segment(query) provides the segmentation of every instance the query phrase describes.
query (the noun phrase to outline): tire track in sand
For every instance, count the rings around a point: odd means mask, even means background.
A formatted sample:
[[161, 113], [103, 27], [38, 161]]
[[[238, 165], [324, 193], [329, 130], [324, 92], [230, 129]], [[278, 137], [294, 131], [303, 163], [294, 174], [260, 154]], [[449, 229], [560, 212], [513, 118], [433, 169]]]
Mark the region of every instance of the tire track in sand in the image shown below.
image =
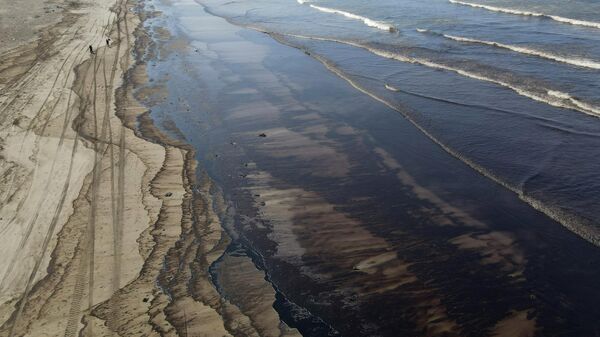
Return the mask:
[[[48, 47], [40, 54], [36, 56], [34, 60], [31, 61], [32, 65], [25, 71], [21, 77], [16, 79], [10, 84], [0, 90], [0, 95], [5, 94], [9, 94], [9, 98], [11, 92], [15, 92], [10, 99], [0, 104], [0, 113], [1, 117], [0, 122], [3, 125], [9, 116], [6, 111], [19, 97], [19, 93], [21, 89], [27, 86], [34, 81], [38, 79], [37, 75], [39, 75], [43, 69], [43, 65], [40, 61], [49, 55], [54, 49]], [[63, 41], [62, 45], [66, 45], [75, 38], [81, 29], [81, 27], [78, 27], [73, 33], [70, 39]], [[74, 26], [68, 28], [65, 32], [59, 35], [59, 39], [63, 37], [76, 27]], [[35, 95], [31, 94], [28, 103]], [[25, 79], [21, 79], [24, 75]], [[41, 46], [37, 46], [39, 49]], [[4, 56], [0, 57], [4, 59]]]
[[[19, 242], [18, 248], [12, 258], [8, 268], [4, 275], [0, 284], [0, 290], [3, 290], [9, 277], [10, 276], [21, 251], [28, 240], [41, 211], [41, 207], [47, 199], [47, 191], [50, 185], [52, 176], [55, 169], [57, 155], [62, 148], [62, 144], [64, 135], [64, 131], [57, 148], [55, 154], [44, 188], [42, 192], [44, 196], [38, 200], [38, 202], [35, 207], [36, 211], [34, 215], [27, 224], [24, 235], [21, 238]], [[0, 231], [3, 235], [7, 229], [11, 227], [16, 219], [24, 203], [28, 200], [31, 193], [31, 186], [29, 186], [26, 194], [19, 202], [13, 216]], [[52, 108], [49, 116], [39, 133], [35, 136], [34, 144], [40, 144], [38, 143], [47, 126], [50, 119], [62, 97], [62, 92]], [[34, 174], [30, 180], [34, 181], [37, 174], [39, 162], [30, 173]], [[37, 158], [39, 151], [39, 146], [36, 145], [32, 157]], [[65, 78], [65, 86], [67, 85], [70, 78], [70, 70]], [[71, 68], [76, 64], [77, 59], [73, 61]], [[69, 55], [70, 55], [78, 48], [74, 48]], [[58, 73], [57, 78], [61, 75]], [[39, 109], [42, 110], [43, 106]]]
[[[66, 75], [62, 70], [72, 55], [78, 48], [73, 48], [63, 62], [54, 80], [54, 82], [48, 94], [36, 114], [36, 118], [42, 112], [50, 96], [54, 93], [54, 89], [61, 75]], [[0, 233], [4, 232], [6, 228], [10, 226], [14, 220], [18, 212], [29, 195], [29, 190], [26, 197], [21, 200], [15, 212], [15, 216], [6, 224], [4, 228], [0, 229]], [[19, 152], [22, 152], [25, 141], [31, 129], [35, 116], [30, 122], [23, 135]], [[63, 89], [67, 89], [66, 86], [70, 77], [70, 71], [78, 60], [74, 60], [72, 63], [68, 73], [64, 80]], [[13, 175], [7, 189], [6, 198], [7, 198], [11, 191], [14, 183], [14, 175]], [[36, 136], [35, 144], [38, 144], [40, 134], [44, 133], [47, 123], [47, 121], [40, 132]], [[54, 111], [60, 100], [63, 94], [62, 89], [51, 111]], [[35, 177], [35, 173], [36, 169], [35, 168], [27, 173], [29, 174], [27, 175], [34, 174], [32, 181]], [[37, 157], [37, 150], [33, 151], [32, 156]], [[8, 200], [4, 199], [2, 202], [3, 205]], [[0, 289], [2, 289], [1, 285]]]
[[[59, 201], [54, 211], [51, 222], [43, 242], [41, 254], [37, 257], [35, 265], [26, 285], [26, 289], [20, 301], [19, 308], [13, 319], [13, 324], [10, 333], [11, 337], [14, 333], [14, 329], [25, 304], [41, 262], [42, 261], [55, 228], [66, 197], [66, 193], [68, 190], [74, 158], [78, 144], [79, 132], [76, 132], [71, 153], [71, 159], [68, 170], [67, 177], [62, 189]], [[70, 106], [71, 96], [73, 92], [69, 89], [69, 96], [67, 106], [67, 110], [57, 150], [57, 155], [62, 147], [66, 130], [69, 124], [72, 110]], [[44, 124], [44, 130], [62, 97], [62, 91], [56, 103], [52, 108]], [[71, 71], [75, 65], [81, 64], [76, 59], [80, 60], [81, 50], [69, 70], [69, 73], [65, 81], [67, 84]], [[104, 28], [100, 39], [101, 39], [107, 27], [115, 24], [107, 24]], [[55, 154], [51, 172], [53, 171], [57, 156]], [[94, 66], [94, 76], [99, 68], [98, 67]], [[94, 80], [94, 91], [97, 84]], [[61, 70], [64, 66], [67, 60], [64, 61]], [[76, 47], [69, 55], [70, 56], [74, 50], [79, 48]], [[37, 137], [36, 142], [39, 141], [39, 137]], [[45, 186], [47, 190], [48, 185]]]
[[[112, 141], [107, 144], [103, 141], [106, 136], [105, 133], [108, 128], [103, 127], [100, 139], [98, 139], [98, 133], [97, 110], [96, 101], [98, 96], [97, 89], [97, 73], [100, 66], [96, 62], [94, 57], [93, 85], [92, 83], [93, 93], [92, 109], [94, 116], [94, 134], [91, 140], [94, 145], [94, 164], [92, 172], [92, 176], [89, 219], [88, 220], [87, 234], [84, 240], [83, 252], [79, 256], [79, 266], [74, 290], [68, 317], [67, 326], [65, 330], [65, 336], [75, 336], [77, 333], [81, 307], [81, 302], [83, 298], [85, 285], [84, 275], [88, 272], [88, 311], [93, 307], [94, 287], [94, 267], [95, 235], [97, 204], [96, 202], [99, 184], [101, 171], [99, 166], [101, 161], [100, 152], [104, 153], [108, 146], [112, 146]], [[90, 324], [88, 332], [89, 335], [94, 335]], [[100, 142], [104, 148], [101, 152], [98, 147]], [[111, 80], [114, 84], [114, 74], [111, 74], [112, 78]], [[107, 104], [105, 101], [105, 118]], [[119, 20], [118, 15], [116, 21], [118, 26]], [[109, 26], [114, 27], [115, 21]], [[106, 55], [106, 47], [103, 54]], [[106, 84], [104, 90], [108, 90]], [[82, 255], [84, 259], [82, 262], [81, 257]], [[119, 57], [118, 53], [115, 57]]]
[[[41, 211], [41, 207], [47, 199], [51, 178], [55, 169], [57, 155], [56, 155], [55, 155], [42, 193], [44, 197], [40, 198], [36, 207], [34, 216], [32, 217], [25, 230], [25, 234], [22, 236], [17, 249], [11, 260], [9, 266], [0, 283], [0, 290], [4, 289], [7, 281], [18, 259], [20, 253], [27, 242], [36, 223]], [[69, 89], [69, 97], [67, 107], [67, 113], [69, 110], [69, 106], [72, 95], [72, 91], [67, 87], [74, 68], [80, 64], [87, 48], [81, 44], [69, 52], [69, 58], [76, 49], [80, 49], [75, 59], [68, 68], [64, 82], [63, 89]], [[51, 108], [40, 131], [35, 136], [34, 144], [39, 144], [40, 139], [44, 133], [63, 95], [63, 91], [61, 89], [60, 94], [55, 103]], [[31, 193], [31, 186], [29, 186], [26, 196], [22, 198], [17, 207], [14, 215], [4, 228], [0, 230], [2, 234], [15, 220], [24, 203], [28, 200]], [[56, 150], [56, 154], [61, 150], [64, 139], [65, 130], [64, 124], [60, 139]], [[56, 77], [51, 90], [44, 103], [46, 103], [54, 88], [61, 74], [60, 70]], [[36, 145], [32, 156], [37, 158], [40, 146]], [[36, 178], [38, 162], [33, 170], [33, 175], [32, 180]], [[62, 70], [68, 60], [67, 57], [59, 69]], [[38, 115], [43, 111], [44, 105], [42, 105], [38, 111]], [[65, 116], [65, 123], [69, 120], [70, 114]], [[98, 38], [102, 40], [102, 35]], [[32, 129], [28, 126], [28, 131]]]
[[[42, 250], [40, 254], [37, 258], [33, 269], [27, 282], [25, 290], [19, 302], [19, 307], [15, 315], [12, 320], [12, 324], [9, 336], [13, 337], [15, 328], [21, 315], [34, 282], [41, 262], [42, 261], [50, 241], [52, 237], [66, 197], [72, 172], [73, 161], [76, 151], [79, 139], [79, 132], [76, 132], [71, 153], [71, 160], [69, 164], [68, 174], [62, 189], [58, 204], [54, 211], [50, 225], [44, 239], [42, 246]], [[73, 109], [70, 108], [70, 104], [67, 104], [67, 110], [61, 133], [59, 143], [56, 151], [59, 152], [63, 144], [66, 131], [70, 121]], [[52, 115], [57, 105], [56, 103], [51, 112], [46, 119], [45, 128]], [[86, 96], [86, 101], [83, 105], [83, 112], [89, 103], [89, 92]], [[70, 69], [69, 76], [71, 72], [80, 62], [74, 61]], [[68, 102], [70, 102], [73, 92], [70, 90]], [[53, 168], [57, 157], [55, 154], [52, 166]], [[39, 206], [35, 217], [39, 216]], [[40, 136], [38, 135], [35, 141], [39, 141]], [[95, 66], [94, 73], [99, 69]], [[85, 73], [89, 72], [90, 65]], [[98, 39], [102, 40], [102, 34]], [[88, 50], [84, 46], [83, 51]], [[95, 30], [97, 35], [98, 29]], [[48, 185], [45, 186], [47, 190]], [[84, 57], [82, 56], [79, 61]]]

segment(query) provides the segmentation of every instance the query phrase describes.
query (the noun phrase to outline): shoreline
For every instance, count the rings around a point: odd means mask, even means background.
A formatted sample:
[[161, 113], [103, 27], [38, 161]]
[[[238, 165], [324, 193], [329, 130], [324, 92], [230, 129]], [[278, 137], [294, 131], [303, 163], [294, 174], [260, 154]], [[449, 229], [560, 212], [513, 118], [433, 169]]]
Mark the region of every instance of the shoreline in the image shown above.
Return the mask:
[[[7, 257], [0, 262], [0, 336], [43, 335], [87, 336], [140, 335], [224, 336], [375, 335], [453, 335], [476, 334], [533, 336], [538, 331], [557, 331], [593, 318], [595, 311], [585, 310], [598, 297], [591, 290], [600, 273], [586, 267], [600, 261], [594, 246], [534, 208], [497, 181], [481, 174], [419, 126], [419, 119], [403, 113], [340, 70], [336, 70], [321, 53], [288, 45], [282, 37], [228, 21], [193, 0], [103, 0], [78, 6], [76, 14], [65, 9], [64, 18], [41, 43], [25, 43], [0, 65], [0, 253]], [[92, 56], [86, 48], [91, 40], [96, 49]], [[104, 47], [107, 36], [115, 43]], [[571, 311], [584, 318], [572, 319]]]
[[[233, 25], [268, 35], [274, 40], [281, 44], [301, 51], [323, 65], [327, 70], [359, 91], [400, 114], [432, 141], [447, 153], [471, 168], [482, 176], [492, 181], [503, 188], [513, 193], [522, 201], [540, 213], [558, 223], [563, 227], [596, 247], [600, 247], [600, 229], [594, 227], [593, 220], [583, 215], [575, 213], [557, 205], [552, 205], [548, 201], [529, 195], [517, 186], [508, 181], [498, 174], [480, 164], [475, 160], [468, 157], [441, 141], [439, 137], [425, 128], [422, 122], [407, 110], [392, 103], [392, 101], [383, 96], [369, 90], [325, 58], [317, 53], [312, 52], [304, 46], [292, 43], [285, 38], [294, 38], [329, 42], [348, 45], [373, 52], [365, 46], [348, 41], [272, 32], [263, 28], [236, 22], [227, 17], [214, 13], [210, 8], [199, 2], [202, 7], [210, 14], [223, 19]], [[400, 91], [386, 84], [385, 88], [393, 92]], [[408, 60], [407, 63], [419, 63]]]
[[[298, 336], [297, 331], [284, 325], [273, 308], [275, 293], [249, 259], [227, 257], [227, 267], [219, 267], [219, 273], [237, 281], [240, 292], [235, 304], [222, 297], [211, 280], [210, 269], [217, 260], [223, 258], [231, 240], [224, 230], [218, 212], [226, 207], [216, 187], [207, 176], [199, 177], [196, 171], [196, 152], [192, 145], [169, 136], [157, 127], [144, 103], [144, 88], [149, 85], [146, 68], [157, 42], [144, 25], [148, 20], [161, 15], [160, 11], [146, 7], [147, 1], [106, 0], [99, 4], [78, 7], [77, 15], [65, 9], [62, 21], [48, 29], [56, 33], [22, 45], [7, 53], [15, 56], [0, 63], [0, 74], [3, 78], [1, 109], [7, 114], [0, 136], [4, 144], [15, 133], [23, 140], [2, 148], [2, 194], [10, 197], [3, 202], [4, 213], [12, 214], [8, 224], [2, 224], [3, 231], [12, 230], [12, 236], [4, 235], [0, 244], [12, 258], [0, 265], [0, 336], [39, 335], [105, 335], [170, 334], [203, 336], [244, 334], [251, 335]], [[94, 54], [90, 56], [87, 46], [90, 33], [94, 38]], [[11, 159], [23, 164], [4, 169]], [[26, 254], [36, 259], [31, 264], [23, 263]], [[111, 47], [102, 45], [108, 36], [113, 40]], [[46, 97], [38, 91], [41, 86], [48, 86]], [[26, 53], [37, 56], [18, 62]], [[31, 218], [23, 220], [22, 212], [31, 213]], [[40, 145], [53, 139], [48, 148]], [[45, 209], [55, 210], [46, 217]]]
[[[300, 307], [313, 313], [346, 335], [364, 328], [365, 334], [397, 335], [422, 333], [457, 335], [487, 331], [492, 335], [510, 334], [510, 328], [529, 336], [542, 329], [556, 329], [556, 319], [570, 310], [537, 299], [564, 296], [575, 302], [586, 302], [575, 287], [559, 283], [565, 265], [581, 273], [579, 284], [593, 282], [595, 273], [588, 273], [581, 259], [596, 259], [593, 246], [523, 202], [516, 196], [446, 152], [394, 110], [378, 104], [324, 68], [322, 63], [261, 33], [226, 23], [227, 19], [209, 14], [184, 0], [174, 5], [166, 25], [177, 35], [172, 40], [190, 41], [196, 52], [161, 58], [148, 69], [154, 82], [166, 77], [168, 84], [152, 86], [161, 93], [156, 95], [152, 114], [158, 126], [176, 125], [187, 140], [204, 152], [198, 154], [199, 164], [218, 182], [235, 207], [233, 230], [235, 242], [254, 250], [275, 288]], [[218, 272], [226, 258], [214, 266], [214, 277], [221, 292], [234, 299], [238, 289], [222, 283], [231, 281]], [[278, 312], [305, 317], [306, 311], [294, 312], [277, 302]], [[226, 257], [244, 255], [234, 246]], [[342, 49], [338, 55], [352, 59], [357, 56]], [[577, 251], [577, 258], [562, 252]], [[556, 278], [547, 280], [539, 271]], [[296, 324], [303, 333], [310, 330]]]
[[[21, 239], [21, 249], [12, 251], [14, 264], [4, 269], [1, 307], [0, 335], [14, 336], [25, 334], [78, 335], [109, 334], [126, 330], [138, 333], [143, 329], [149, 333], [159, 327], [169, 330], [174, 327], [167, 321], [175, 317], [153, 317], [156, 310], [164, 312], [169, 304], [166, 294], [158, 294], [155, 281], [163, 271], [162, 259], [179, 239], [183, 229], [190, 226], [194, 204], [195, 166], [193, 148], [169, 139], [154, 127], [144, 107], [133, 97], [136, 81], [143, 80], [144, 64], [133, 56], [146, 13], [141, 12], [137, 1], [107, 1], [88, 11], [72, 14], [65, 9], [64, 17], [82, 25], [74, 35], [90, 26], [98, 37], [94, 55], [89, 56], [85, 41], [77, 41], [76, 49], [67, 56], [54, 83], [62, 82], [69, 94], [54, 101], [53, 86], [46, 100], [40, 103], [35, 120], [51, 103], [57, 111], [64, 106], [67, 113], [62, 119], [63, 128], [57, 141], [62, 151], [64, 143], [69, 142], [71, 162], [63, 179], [63, 193], [45, 192], [35, 185], [24, 184], [11, 191], [12, 185], [4, 186], [7, 194], [17, 195], [22, 192], [46, 195], [36, 204], [43, 207], [51, 198], [56, 209], [54, 216], [45, 224], [37, 213], [28, 226], [31, 233]], [[3, 63], [13, 76], [2, 93], [9, 97], [11, 86], [19, 89], [12, 100], [2, 101], [4, 110], [12, 108], [17, 121], [21, 111], [35, 113], [35, 108], [14, 105], [21, 95], [27, 94], [27, 85], [35, 85], [34, 77], [24, 80], [32, 70], [44, 69], [53, 59], [54, 54], [47, 59], [36, 57], [23, 66], [7, 59]], [[38, 144], [43, 136], [54, 137], [54, 116], [49, 116], [40, 131], [32, 121], [23, 138]], [[39, 44], [28, 43], [14, 49], [15, 61], [26, 52], [41, 55], [43, 48], [57, 44], [60, 38], [48, 37]], [[109, 16], [114, 15], [113, 24], [101, 27], [81, 21], [99, 10], [105, 5]], [[19, 258], [26, 250], [28, 255], [39, 256], [32, 273], [27, 264], [19, 265]], [[6, 287], [21, 275], [30, 277], [24, 288], [9, 291]], [[50, 29], [64, 35], [72, 22], [63, 20]], [[52, 176], [58, 169], [58, 151], [49, 171]], [[39, 160], [33, 155], [31, 175], [40, 167]], [[108, 34], [115, 43], [109, 48], [101, 47]], [[45, 148], [33, 152], [39, 156], [53, 153]], [[82, 152], [86, 153], [79, 166], [72, 164]], [[18, 214], [13, 216], [12, 227], [20, 225]], [[47, 229], [46, 235], [36, 235], [39, 227]], [[30, 204], [26, 197], [21, 197], [20, 205]], [[20, 146], [5, 146], [4, 153]], [[137, 318], [146, 316], [145, 320], [136, 323]], [[17, 166], [13, 171], [23, 171]], [[13, 154], [18, 157], [22, 151]]]
[[[158, 126], [158, 121], [152, 119], [149, 110], [138, 117], [138, 130], [145, 136], [156, 142], [185, 149], [186, 155], [187, 190], [191, 197], [186, 208], [188, 213], [183, 216], [183, 230], [177, 244], [166, 253], [165, 265], [158, 277], [158, 285], [164, 293], [170, 295], [171, 300], [164, 310], [168, 320], [182, 335], [206, 336], [223, 335], [298, 336], [298, 331], [286, 325], [273, 307], [276, 300], [276, 292], [265, 278], [264, 271], [257, 268], [250, 257], [232, 256], [227, 253], [233, 241], [225, 223], [230, 220], [229, 207], [220, 190], [204, 170], [197, 172], [196, 151], [191, 143], [165, 134], [170, 131], [181, 138], [181, 133], [174, 124]], [[137, 66], [144, 70], [147, 63], [160, 61], [162, 53], [192, 53], [190, 44], [181, 47], [179, 39], [172, 35], [168, 27], [150, 23], [138, 37], [140, 43], [136, 55], [146, 55], [138, 59]], [[137, 99], [140, 103], [147, 99], [149, 105], [155, 104], [153, 95], [161, 97], [167, 93], [161, 86], [162, 80], [150, 82], [144, 75], [144, 81], [135, 82], [135, 86], [139, 91]], [[229, 280], [228, 284], [236, 289], [235, 293], [222, 294], [212, 273], [216, 273]], [[151, 0], [148, 6], [160, 13]], [[184, 260], [189, 269], [180, 267]], [[165, 8], [171, 5], [160, 2]], [[165, 20], [169, 21], [168, 14], [164, 14]], [[149, 15], [148, 19], [161, 17]]]

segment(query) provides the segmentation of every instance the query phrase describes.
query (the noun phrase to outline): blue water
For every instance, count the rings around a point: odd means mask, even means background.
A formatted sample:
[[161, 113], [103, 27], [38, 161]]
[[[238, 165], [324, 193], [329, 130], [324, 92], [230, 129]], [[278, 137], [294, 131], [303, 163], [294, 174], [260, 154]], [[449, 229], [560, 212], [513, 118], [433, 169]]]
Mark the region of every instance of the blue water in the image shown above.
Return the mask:
[[[600, 226], [596, 216], [600, 213], [600, 118], [600, 29], [600, 3], [589, 1], [485, 1], [470, 4], [489, 6], [482, 8], [443, 0], [427, 1], [360, 1], [352, 0], [296, 2], [292, 0], [222, 1], [200, 1], [211, 12], [238, 24], [274, 34], [280, 39], [318, 56], [363, 89], [400, 109], [447, 150], [487, 176], [517, 193], [525, 200], [588, 240], [596, 243], [600, 242]], [[386, 25], [394, 27], [392, 32], [384, 30]], [[455, 38], [471, 39], [466, 43]]]

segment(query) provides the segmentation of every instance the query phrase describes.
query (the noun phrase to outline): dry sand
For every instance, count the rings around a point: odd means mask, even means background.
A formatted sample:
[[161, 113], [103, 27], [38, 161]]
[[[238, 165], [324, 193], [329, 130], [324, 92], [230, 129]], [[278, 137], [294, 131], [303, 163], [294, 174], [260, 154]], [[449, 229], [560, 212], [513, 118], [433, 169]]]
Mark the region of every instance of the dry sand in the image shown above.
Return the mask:
[[[221, 297], [208, 277], [208, 268], [224, 251], [229, 240], [212, 209], [214, 200], [209, 179], [197, 183], [193, 150], [186, 145], [165, 138], [153, 125], [133, 96], [133, 88], [146, 82], [144, 61], [134, 59], [132, 50], [145, 44], [136, 30], [144, 16], [135, 14], [136, 1], [122, 0], [68, 1], [13, 3], [0, 0], [1, 36], [0, 63], [0, 267], [0, 336], [49, 336], [176, 335], [199, 336], [252, 335], [292, 335], [298, 332], [282, 325], [274, 311], [261, 320], [256, 313], [272, 308], [273, 290], [247, 261], [230, 264], [245, 266], [241, 276], [250, 278], [244, 285], [253, 293], [254, 301], [235, 306]], [[114, 42], [109, 49], [104, 43], [109, 35]], [[89, 54], [88, 45], [94, 45], [95, 55]], [[138, 119], [142, 127], [136, 130]]]

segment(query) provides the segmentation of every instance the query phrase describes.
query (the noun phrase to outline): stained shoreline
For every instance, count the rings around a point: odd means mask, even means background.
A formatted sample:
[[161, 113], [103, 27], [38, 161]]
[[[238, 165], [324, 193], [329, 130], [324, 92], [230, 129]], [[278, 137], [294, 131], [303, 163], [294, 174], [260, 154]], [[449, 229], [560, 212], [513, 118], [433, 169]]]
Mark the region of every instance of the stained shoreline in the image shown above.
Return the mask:
[[[210, 336], [214, 334], [216, 327], [222, 324], [225, 329], [222, 334], [235, 334], [252, 335], [256, 333], [267, 336], [297, 336], [297, 331], [281, 322], [271, 307], [275, 295], [269, 284], [265, 282], [262, 272], [253, 265], [251, 260], [232, 262], [233, 264], [220, 268], [221, 273], [230, 273], [242, 295], [241, 301], [230, 303], [231, 298], [223, 297], [217, 301], [213, 298], [224, 295], [218, 293], [215, 283], [211, 278], [210, 268], [215, 265], [219, 259], [227, 258], [226, 249], [230, 247], [231, 239], [227, 233], [223, 221], [227, 221], [226, 208], [219, 190], [205, 173], [197, 172], [196, 149], [182, 137], [180, 132], [175, 125], [164, 125], [159, 129], [149, 110], [138, 116], [138, 129], [142, 135], [161, 144], [180, 148], [186, 151], [185, 161], [187, 180], [185, 185], [190, 197], [187, 212], [183, 216], [183, 232], [176, 245], [166, 252], [165, 266], [158, 276], [158, 284], [161, 290], [170, 296], [171, 310], [167, 307], [167, 317], [181, 335], [193, 334]], [[169, 38], [169, 31], [160, 26], [153, 29], [144, 26], [145, 32], [138, 34], [139, 45], [137, 49], [138, 61], [137, 66], [145, 70], [146, 63], [158, 61], [161, 53], [181, 53], [180, 47], [161, 40]], [[135, 82], [134, 86], [139, 93], [149, 88], [150, 94], [137, 99], [151, 107], [156, 100], [152, 96], [163, 97], [160, 81], [146, 81]], [[186, 297], [213, 309], [217, 315], [212, 318], [189, 319], [194, 305], [185, 304]], [[182, 273], [180, 265], [184, 261], [190, 262], [191, 270]], [[181, 280], [173, 281], [173, 275], [186, 275], [189, 281], [185, 283]], [[238, 268], [247, 268], [243, 275], [236, 274]], [[191, 255], [185, 251], [197, 249], [198, 253]], [[186, 283], [196, 284], [188, 288], [185, 295]], [[177, 318], [183, 312], [187, 318]]]
[[[34, 78], [37, 73], [46, 71], [56, 78], [45, 101], [41, 101], [34, 119], [47, 119], [40, 130], [33, 121], [23, 134], [37, 144], [42, 139], [56, 137], [59, 152], [63, 143], [72, 144], [71, 158], [52, 156], [52, 149], [35, 150], [29, 158], [38, 166], [46, 155], [52, 160], [49, 178], [64, 184], [62, 194], [26, 186], [3, 185], [7, 193], [37, 193], [43, 195], [39, 206], [58, 197], [55, 214], [43, 239], [37, 234], [45, 225], [35, 211], [29, 227], [33, 234], [23, 234], [20, 249], [9, 251], [15, 261], [21, 264], [17, 256], [25, 251], [39, 261], [32, 272], [26, 264], [11, 266], [2, 276], [0, 336], [14, 336], [26, 334], [79, 335], [137, 334], [176, 329], [181, 335], [198, 330], [198, 335], [225, 334], [224, 321], [211, 305], [193, 301], [175, 305], [156, 283], [169, 282], [170, 276], [163, 262], [166, 256], [173, 255], [182, 233], [190, 231], [193, 223], [204, 217], [209, 219], [211, 210], [201, 205], [210, 201], [208, 192], [201, 199], [198, 194], [210, 184], [205, 181], [196, 183], [193, 149], [167, 137], [157, 129], [134, 97], [135, 86], [145, 82], [143, 58], [131, 59], [143, 44], [142, 22], [152, 13], [143, 12], [138, 2], [106, 1], [95, 7], [83, 7], [76, 15], [65, 9], [66, 20], [52, 28], [58, 37], [47, 36], [30, 49], [34, 53], [48, 54], [47, 58], [24, 59], [30, 63], [14, 72], [13, 58], [3, 60], [12, 77], [2, 89], [8, 100], [2, 101], [6, 120], [14, 124], [2, 135], [3, 141], [19, 123], [20, 115], [35, 112], [27, 104], [38, 102], [31, 86], [44, 85], [43, 80]], [[219, 237], [211, 238], [211, 230], [220, 235], [218, 221], [201, 222], [206, 232], [202, 248], [209, 250], [211, 243], [218, 250]], [[7, 290], [6, 285], [21, 286], [4, 280], [30, 274], [26, 289]], [[65, 46], [74, 46], [57, 73], [52, 74], [55, 63]], [[53, 171], [57, 160], [70, 165], [63, 171]], [[88, 53], [88, 30], [93, 34], [93, 54]], [[49, 261], [46, 273], [37, 270], [42, 260]], [[56, 134], [52, 117], [64, 125]], [[26, 225], [10, 219], [14, 231]], [[75, 33], [70, 41], [64, 31], [72, 27]], [[17, 196], [18, 205], [27, 205], [26, 199]], [[109, 26], [97, 26], [96, 21], [109, 21]], [[103, 41], [110, 36], [113, 41], [109, 47]], [[40, 239], [44, 240], [41, 252], [36, 244]], [[76, 166], [72, 162], [85, 152]], [[49, 106], [53, 108], [50, 115], [44, 115]], [[23, 52], [29, 52], [30, 45], [24, 45]], [[203, 329], [192, 328], [199, 321]], [[56, 86], [59, 93], [51, 97]], [[186, 306], [191, 313], [185, 318]], [[56, 108], [58, 117], [51, 116]], [[18, 172], [18, 168], [4, 173]], [[75, 173], [81, 181], [74, 181]], [[184, 319], [179, 317], [183, 309]]]
[[[152, 68], [153, 78], [167, 77], [170, 94], [152, 111], [160, 126], [162, 121], [177, 125], [187, 140], [203, 150], [197, 161], [221, 186], [229, 202], [235, 206], [233, 226], [239, 241], [262, 257], [270, 281], [292, 301], [346, 333], [394, 335], [424, 332], [432, 334], [471, 335], [485, 331], [502, 335], [516, 329], [529, 336], [541, 330], [578, 334], [594, 328], [587, 318], [578, 317], [589, 298], [564, 282], [563, 268], [569, 264], [578, 275], [579, 285], [588, 289], [597, 276], [584, 265], [598, 260], [594, 247], [485, 177], [436, 146], [394, 111], [376, 103], [330, 73], [303, 52], [279, 44], [269, 36], [229, 24], [194, 7], [191, 2], [180, 1], [173, 9], [171, 29], [191, 42], [192, 52], [162, 59]], [[562, 295], [577, 310], [548, 299]], [[573, 324], [557, 323], [560, 316]], [[577, 258], [567, 252], [576, 251]]]
[[[1, 248], [14, 256], [1, 262], [0, 298], [0, 336], [37, 335], [66, 335], [297, 336], [376, 335], [481, 336], [588, 335], [599, 328], [596, 322], [600, 257], [596, 248], [449, 154], [388, 105], [362, 92], [305, 51], [291, 48], [270, 36], [229, 23], [190, 0], [105, 1], [72, 17], [74, 42], [60, 35], [39, 45], [52, 51], [46, 59], [24, 59], [37, 67], [23, 67], [10, 58], [0, 63], [0, 72], [15, 66], [14, 81], [2, 81], [0, 107], [5, 115], [0, 129], [3, 195], [11, 195], [3, 203]], [[89, 55], [86, 47], [92, 37], [97, 54]], [[99, 15], [97, 22], [113, 22], [109, 26], [97, 25], [88, 15]], [[115, 41], [109, 48], [103, 46], [106, 35]]]

